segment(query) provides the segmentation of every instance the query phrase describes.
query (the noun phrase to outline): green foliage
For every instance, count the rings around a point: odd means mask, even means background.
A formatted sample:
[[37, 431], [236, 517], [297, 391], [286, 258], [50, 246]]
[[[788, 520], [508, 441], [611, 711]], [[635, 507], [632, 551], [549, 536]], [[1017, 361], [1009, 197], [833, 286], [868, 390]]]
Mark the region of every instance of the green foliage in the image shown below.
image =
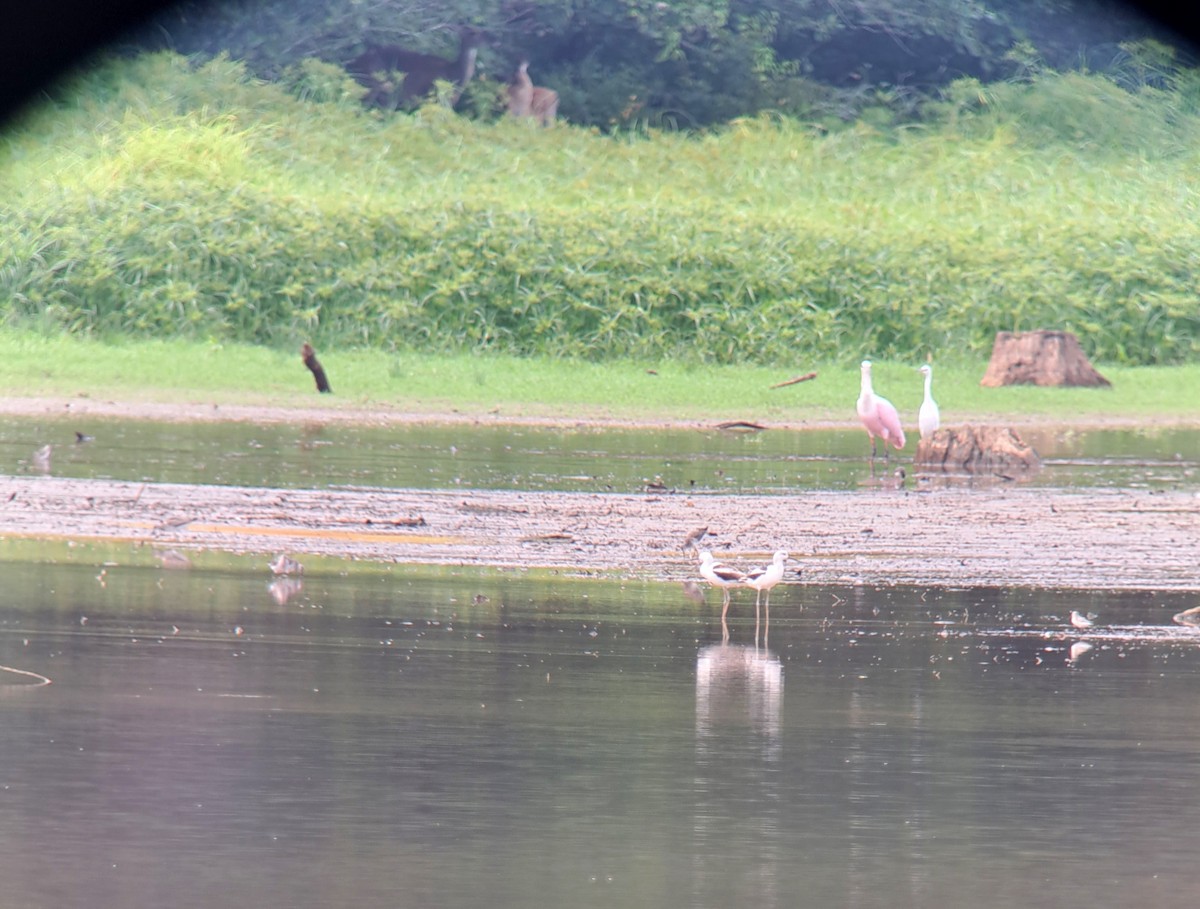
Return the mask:
[[[719, 132], [691, 136], [650, 131], [605, 137], [578, 128], [471, 122], [434, 103], [412, 116], [377, 116], [346, 102], [334, 73], [321, 64], [300, 73], [334, 87], [326, 102], [313, 104], [222, 59], [195, 68], [171, 54], [110, 64], [80, 79], [77, 96], [28, 119], [9, 142], [0, 182], [7, 202], [0, 223], [0, 316], [6, 322], [95, 336], [174, 337], [279, 345], [310, 339], [318, 345], [443, 352], [482, 351], [528, 356], [781, 365], [800, 361], [986, 354], [997, 329], [1061, 328], [1077, 332], [1095, 359], [1120, 363], [1181, 363], [1200, 354], [1200, 309], [1194, 300], [1200, 245], [1191, 118], [1153, 88], [1145, 106], [1114, 104], [1112, 116], [1137, 117], [1144, 130], [1137, 143], [1075, 141], [1075, 127], [1050, 130], [1052, 118], [1022, 123], [976, 83], [959, 85], [946, 102], [942, 127], [901, 131], [859, 125], [828, 134], [786, 117], [740, 119]], [[1024, 110], [1033, 110], [1077, 82], [1084, 97], [1060, 118], [1063, 124], [1119, 89], [1104, 77], [1047, 75], [1019, 88]]]
[[350, 103], [359, 104], [366, 93], [365, 89], [351, 78], [342, 67], [327, 63], [314, 58], [306, 58], [290, 66], [284, 71], [280, 82], [301, 100], [323, 103], [345, 104]]

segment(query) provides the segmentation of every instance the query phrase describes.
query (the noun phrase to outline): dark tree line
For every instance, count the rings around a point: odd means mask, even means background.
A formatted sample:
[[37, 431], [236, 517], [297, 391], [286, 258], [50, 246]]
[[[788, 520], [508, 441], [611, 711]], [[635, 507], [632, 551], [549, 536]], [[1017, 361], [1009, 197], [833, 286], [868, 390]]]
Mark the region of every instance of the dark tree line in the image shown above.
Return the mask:
[[558, 89], [563, 116], [574, 122], [609, 127], [639, 122], [669, 126], [702, 126], [769, 109], [802, 116], [854, 118], [864, 107], [882, 102], [899, 108], [965, 75], [985, 81], [1011, 78], [1032, 62], [1055, 69], [1081, 67], [1101, 71], [1121, 66], [1129, 43], [1149, 38], [1182, 47], [1179, 36], [1119, 0], [857, 0], [853, 4], [827, 0], [376, 0], [186, 0], [160, 16], [134, 39], [137, 47], [170, 47], [187, 54], [228, 54], [270, 79], [308, 56], [345, 66], [373, 42], [454, 57], [456, 28], [469, 24], [488, 33], [476, 71], [492, 84], [506, 82], [520, 58], [527, 57], [536, 82]]

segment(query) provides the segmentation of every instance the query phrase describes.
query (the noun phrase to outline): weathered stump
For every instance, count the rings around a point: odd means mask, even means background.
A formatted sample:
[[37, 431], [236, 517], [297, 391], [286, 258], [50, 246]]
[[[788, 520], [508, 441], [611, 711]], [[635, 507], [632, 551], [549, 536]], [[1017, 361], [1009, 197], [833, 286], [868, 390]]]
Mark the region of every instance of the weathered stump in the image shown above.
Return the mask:
[[920, 467], [975, 473], [997, 471], [1029, 471], [1040, 467], [1040, 457], [1010, 427], [974, 426], [968, 424], [961, 427], [940, 428], [930, 438], [919, 441], [915, 462]]
[[306, 342], [302, 346], [301, 353], [303, 362], [313, 375], [319, 393], [331, 393], [331, 388], [323, 368], [317, 359], [313, 348], [310, 343]]
[[986, 372], [980, 384], [987, 387], [1027, 384], [1051, 386], [1109, 387], [1111, 383], [1094, 369], [1083, 352], [1077, 338], [1071, 332], [1040, 330], [1017, 333], [1003, 331], [996, 334], [992, 355]]

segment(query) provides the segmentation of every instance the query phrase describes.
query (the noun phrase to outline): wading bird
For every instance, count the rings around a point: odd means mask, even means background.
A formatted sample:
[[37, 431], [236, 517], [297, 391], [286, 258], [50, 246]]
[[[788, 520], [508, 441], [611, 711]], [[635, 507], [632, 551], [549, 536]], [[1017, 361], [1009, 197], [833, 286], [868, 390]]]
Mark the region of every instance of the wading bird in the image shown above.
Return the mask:
[[931, 394], [932, 366], [925, 364], [918, 369], [924, 375], [924, 398], [919, 410], [918, 421], [920, 436], [923, 441], [929, 438], [938, 430], [940, 423], [940, 416], [939, 409]]
[[765, 609], [766, 613], [766, 620], [769, 626], [769, 599], [771, 589], [781, 581], [784, 573], [784, 564], [788, 557], [787, 551], [777, 551], [774, 555], [772, 562], [768, 567], [753, 569], [745, 576], [743, 583], [756, 590], [756, 626], [758, 622], [759, 608], [759, 601], [764, 591], [766, 595]]
[[1094, 623], [1092, 620], [1075, 610], [1071, 610], [1070, 621], [1073, 626], [1078, 629], [1085, 629], [1094, 627]]
[[708, 550], [704, 550], [699, 553], [701, 558], [700, 571], [701, 576], [712, 585], [722, 589], [723, 601], [722, 620], [724, 621], [730, 602], [730, 588], [738, 586], [746, 579], [746, 575], [737, 569], [714, 562], [713, 554]]
[[298, 575], [303, 573], [303, 568], [302, 564], [281, 552], [268, 566], [274, 575]]
[[871, 456], [873, 460], [877, 456], [876, 439], [881, 437], [885, 444], [885, 459], [888, 455], [887, 444], [891, 444], [898, 450], [903, 449], [906, 441], [897, 410], [889, 401], [873, 392], [871, 377], [871, 362], [864, 360], [861, 365], [861, 388], [857, 403], [857, 413], [871, 440]]

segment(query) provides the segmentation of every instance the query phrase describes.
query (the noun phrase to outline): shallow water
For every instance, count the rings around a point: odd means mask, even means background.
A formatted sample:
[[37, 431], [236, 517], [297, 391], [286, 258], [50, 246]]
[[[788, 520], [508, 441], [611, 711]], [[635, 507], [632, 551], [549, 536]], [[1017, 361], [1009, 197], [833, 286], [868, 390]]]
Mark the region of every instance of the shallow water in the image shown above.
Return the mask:
[[[0, 419], [0, 474], [45, 470], [57, 476], [142, 481], [288, 487], [371, 486], [429, 489], [460, 488], [638, 492], [653, 483], [678, 492], [786, 494], [805, 489], [848, 490], [889, 478], [897, 465], [911, 472], [915, 443], [872, 473], [865, 434], [857, 429], [742, 433], [690, 430], [553, 429], [505, 426], [459, 427], [420, 425], [383, 428], [330, 425], [175, 424], [116, 420], [40, 420]], [[1039, 486], [1165, 488], [1200, 486], [1200, 430], [1174, 428], [1157, 430], [1039, 430], [1022, 433], [1046, 464], [1028, 482]], [[33, 453], [47, 442], [53, 445], [48, 467], [35, 465]], [[76, 431], [94, 438], [77, 444]]]
[[[722, 641], [718, 599], [694, 603], [676, 586], [378, 566], [309, 573], [283, 606], [271, 595], [265, 569], [171, 571], [57, 561], [65, 549], [48, 545], [36, 560], [6, 562], [0, 597], [0, 665], [52, 678], [53, 684], [0, 671], [0, 872], [6, 904], [30, 907], [358, 906], [1001, 906], [1194, 905], [1193, 836], [1200, 823], [1193, 771], [1200, 757], [1200, 631], [1172, 624], [1170, 616], [1196, 603], [1193, 595], [783, 586], [774, 591], [768, 639], [758, 646], [746, 592], [736, 592], [728, 643]], [[1071, 608], [1098, 614], [1096, 628], [1081, 636], [1065, 622]]]
[[[737, 591], [726, 642], [716, 596], [698, 604], [676, 585], [309, 559], [303, 579], [271, 579], [263, 561], [211, 553], [193, 570], [150, 569], [128, 544], [0, 543], [0, 821], [5, 904], [35, 907], [341, 906], [999, 906], [1194, 905], [1191, 838], [1200, 821], [1191, 772], [1200, 758], [1200, 631], [1170, 620], [1199, 601], [1191, 594], [793, 586], [775, 588], [769, 638], [757, 637], [746, 591]], [[870, 481], [861, 432], [755, 434], [423, 427], [385, 429], [11, 420], [0, 422], [0, 460], [9, 472], [38, 472], [31, 453], [49, 441], [53, 475], [215, 484], [631, 491], [659, 480], [667, 487], [709, 494], [855, 488]], [[1034, 434], [1047, 465], [1031, 482], [1051, 486], [1195, 486], [1198, 432]], [[1066, 623], [1071, 609], [1097, 614], [1097, 625], [1082, 635]]]

